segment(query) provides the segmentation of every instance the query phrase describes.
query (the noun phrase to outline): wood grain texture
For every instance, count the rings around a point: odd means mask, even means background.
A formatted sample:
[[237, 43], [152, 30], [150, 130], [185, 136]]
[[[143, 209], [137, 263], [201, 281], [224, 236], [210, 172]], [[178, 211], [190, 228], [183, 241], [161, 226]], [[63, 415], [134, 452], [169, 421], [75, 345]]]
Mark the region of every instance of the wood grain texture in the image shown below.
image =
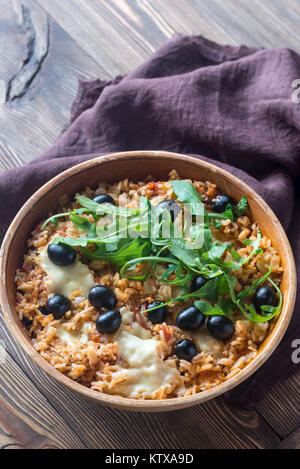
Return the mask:
[[207, 24], [211, 29], [211, 36], [208, 34], [212, 39], [223, 42], [227, 42], [234, 45], [241, 44], [245, 44], [249, 46], [270, 48], [283, 47], [288, 47], [299, 51], [300, 49], [298, 34], [298, 29], [300, 13], [300, 3], [296, 0], [287, 0], [283, 2], [282, 0], [238, 0], [226, 0], [225, 2], [221, 0], [192, 0], [193, 5], [200, 11]]
[[277, 445], [274, 449], [300, 449], [300, 427], [293, 432], [289, 435]]
[[59, 414], [49, 403], [29, 378], [25, 374], [7, 352], [5, 362], [0, 365], [1, 380], [0, 381], [0, 442], [2, 446], [14, 446], [26, 448], [33, 447], [74, 448], [84, 448], [80, 439], [66, 424]]
[[[193, 0], [176, 1], [170, 0], [79, 0], [75, 2], [71, 0], [38, 0], [39, 3], [96, 61], [104, 61], [112, 74], [125, 73], [137, 66], [146, 55], [175, 33], [193, 34], [201, 34], [212, 40], [233, 45], [245, 44], [258, 47], [291, 47], [299, 51], [298, 26], [300, 11], [300, 4], [295, 0], [282, 1], [240, 0]], [[113, 49], [116, 39], [119, 45], [119, 50]]]
[[56, 449], [57, 447], [45, 436], [35, 430], [22, 419], [22, 417], [7, 401], [0, 397], [0, 449], [28, 449], [32, 448], [41, 449]]
[[271, 392], [266, 395], [259, 403], [256, 407], [256, 409], [268, 422], [281, 438], [285, 437], [297, 427], [300, 426], [300, 373], [297, 373], [296, 375], [274, 385]]
[[71, 37], [78, 42], [85, 51], [99, 63], [102, 63], [112, 76], [127, 73], [142, 62], [145, 58], [175, 32], [171, 30], [166, 35], [150, 17], [151, 25], [145, 28], [145, 16], [141, 14], [142, 10], [136, 7], [140, 2], [129, 2], [114, 0], [110, 2], [103, 0], [96, 1], [90, 0], [77, 0], [76, 4], [71, 0], [65, 0], [61, 2], [57, 0], [38, 0], [40, 4]]
[[[300, 51], [298, 35], [300, 15], [300, 2], [296, 0], [238, 0], [128, 0], [4, 0], [0, 1], [0, 171], [20, 165], [32, 159], [50, 146], [68, 122], [70, 107], [75, 96], [78, 76], [107, 78], [127, 72], [140, 63], [162, 43], [176, 32], [201, 34], [217, 42], [262, 47], [289, 47]], [[75, 442], [70, 427], [83, 438], [85, 447], [133, 447], [134, 443], [127, 434], [135, 425], [136, 433], [142, 432], [141, 443], [135, 447], [168, 447], [168, 441], [152, 428], [163, 428], [165, 433], [170, 432], [174, 447], [262, 447], [299, 447], [299, 386], [299, 375], [275, 386], [258, 405], [257, 412], [244, 413], [227, 407], [220, 400], [184, 411], [178, 417], [181, 425], [177, 424], [176, 415], [146, 416], [119, 413], [84, 401], [58, 385], [37, 369], [17, 346], [1, 321], [1, 337], [6, 338], [11, 355], [9, 374], [18, 371], [20, 382], [30, 386], [33, 399], [44, 399], [44, 406], [51, 405], [62, 418], [67, 437], [64, 444], [79, 446], [81, 441]], [[16, 405], [23, 395], [15, 385], [7, 391], [13, 405], [6, 399], [0, 398], [0, 441], [2, 446], [35, 447], [57, 446], [55, 439], [42, 425], [48, 426], [36, 413], [35, 428], [30, 422], [32, 408], [26, 413]], [[26, 92], [12, 100], [14, 94], [20, 94], [16, 83], [21, 81]], [[31, 60], [31, 71], [21, 74], [27, 59]], [[28, 43], [32, 42], [43, 46], [41, 52]], [[276, 434], [285, 438], [280, 444]], [[4, 385], [0, 375], [0, 387]], [[225, 412], [225, 424], [221, 419]], [[120, 430], [124, 421], [125, 429]]]
[[15, 99], [20, 98], [24, 96], [30, 85], [40, 70], [49, 51], [50, 27], [48, 15], [42, 9], [30, 8], [31, 4], [27, 4], [22, 2], [14, 2], [16, 18], [21, 33], [26, 36], [26, 52], [19, 70], [15, 75], [10, 78], [7, 84], [6, 102], [11, 102]]
[[7, 9], [8, 0], [0, 0], [0, 126], [1, 130], [0, 141], [0, 171], [8, 169], [26, 163], [46, 150], [59, 135], [68, 122], [71, 104], [76, 96], [78, 77], [90, 78], [98, 76], [109, 77], [103, 67], [92, 59], [39, 7], [35, 1], [28, 1], [14, 0], [11, 7]]

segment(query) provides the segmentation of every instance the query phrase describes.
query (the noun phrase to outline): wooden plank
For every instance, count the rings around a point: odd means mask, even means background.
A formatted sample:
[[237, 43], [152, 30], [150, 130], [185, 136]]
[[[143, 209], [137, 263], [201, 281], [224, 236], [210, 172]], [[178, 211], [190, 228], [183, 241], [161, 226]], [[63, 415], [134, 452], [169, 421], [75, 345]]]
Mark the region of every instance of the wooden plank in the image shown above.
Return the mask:
[[167, 35], [155, 25], [148, 23], [146, 27], [139, 9], [132, 8], [132, 2], [118, 1], [111, 2], [87, 0], [79, 0], [75, 3], [71, 0], [66, 0], [62, 3], [58, 0], [38, 0], [39, 3], [72, 38], [92, 57], [99, 63], [103, 63], [112, 76], [129, 72], [151, 53], [168, 37], [172, 34], [172, 31]]
[[33, 383], [46, 398], [64, 420], [82, 440], [87, 448], [158, 448], [162, 449], [171, 448], [208, 448], [269, 448], [278, 444], [280, 440], [270, 427], [255, 411], [241, 411], [229, 407], [220, 399], [192, 408], [173, 412], [157, 414], [142, 414], [125, 412], [109, 409], [88, 401], [73, 393], [50, 378], [35, 365], [20, 349], [14, 341], [1, 315], [0, 322], [0, 338], [6, 342], [9, 352]]
[[[112, 0], [108, 2], [104, 0], [77, 0], [75, 4], [72, 0], [66, 0], [62, 3], [58, 0], [38, 0], [48, 13], [96, 60], [105, 64], [112, 74], [125, 73], [137, 65], [155, 48], [176, 32], [187, 34], [201, 34], [215, 41], [236, 45], [244, 43], [250, 46], [265, 47], [289, 47], [299, 50], [297, 18], [300, 14], [299, 2], [292, 0], [283, 3], [279, 0], [270, 1], [266, 0], [241, 0], [237, 2], [233, 0], [186, 0], [182, 2], [171, 0]], [[114, 48], [116, 43], [120, 48]]]
[[256, 409], [261, 416], [268, 422], [282, 439], [300, 425], [300, 401], [299, 397], [300, 381], [300, 372], [296, 374], [296, 375], [274, 385], [256, 407]]
[[0, 0], [0, 126], [1, 130], [0, 141], [0, 171], [8, 169], [28, 162], [48, 148], [58, 136], [69, 121], [70, 107], [76, 95], [78, 77], [89, 78], [97, 77], [108, 78], [108, 74], [101, 65], [97, 63], [84, 52], [80, 48], [45, 12], [37, 3], [30, 0], [18, 0], [13, 2], [14, 8], [8, 6], [6, 0]]
[[39, 449], [56, 449], [52, 442], [44, 436], [37, 432], [29, 425], [23, 421], [19, 413], [14, 411], [15, 409], [0, 397], [0, 449], [28, 449], [32, 448]]
[[64, 421], [58, 413], [8, 354], [7, 353], [5, 362], [0, 364], [0, 372], [1, 376], [0, 385], [0, 447], [43, 448], [84, 448], [80, 439], [74, 431], [66, 425]]
[[280, 442], [274, 449], [300, 449], [300, 427], [293, 432]]
[[[300, 50], [298, 35], [298, 28], [300, 12], [300, 3], [296, 0], [288, 0], [284, 2], [280, 0], [253, 0], [250, 2], [247, 0], [226, 0], [226, 2], [219, 0], [191, 0], [194, 6], [202, 15], [212, 32], [205, 35], [209, 38], [222, 42], [226, 42], [236, 45], [245, 44], [249, 46], [270, 48], [277, 47], [288, 47], [296, 50]], [[198, 29], [197, 33], [203, 34], [202, 30]]]

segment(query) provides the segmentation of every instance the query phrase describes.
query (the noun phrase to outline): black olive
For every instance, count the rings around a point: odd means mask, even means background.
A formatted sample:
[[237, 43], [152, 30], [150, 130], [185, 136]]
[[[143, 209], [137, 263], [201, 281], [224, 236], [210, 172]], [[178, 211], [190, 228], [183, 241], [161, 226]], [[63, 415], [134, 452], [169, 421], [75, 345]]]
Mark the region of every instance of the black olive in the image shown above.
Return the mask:
[[230, 319], [225, 316], [219, 315], [213, 315], [208, 318], [207, 323], [207, 328], [212, 337], [218, 340], [226, 341], [230, 339], [234, 335], [235, 331], [235, 327], [233, 323]]
[[[166, 318], [167, 313], [167, 309], [166, 305], [161, 307], [147, 313], [148, 318], [153, 324], [162, 323]], [[155, 300], [154, 302], [150, 303], [147, 305], [147, 309], [149, 309], [156, 306], [158, 306], [163, 303]]]
[[191, 291], [194, 292], [198, 290], [207, 283], [208, 279], [205, 276], [201, 275], [197, 275], [199, 276], [195, 277], [192, 283], [191, 287]]
[[182, 310], [178, 315], [176, 319], [176, 323], [178, 327], [184, 330], [194, 330], [199, 328], [202, 327], [205, 321], [205, 315], [201, 312], [195, 307], [193, 305]]
[[223, 194], [220, 195], [216, 196], [214, 200], [212, 202], [212, 207], [215, 212], [220, 213], [224, 212], [229, 204], [233, 208], [236, 204], [235, 200], [231, 197], [227, 195]]
[[54, 319], [58, 320], [62, 318], [66, 312], [71, 310], [71, 303], [69, 299], [63, 295], [61, 295], [57, 294], [50, 298], [47, 303], [45, 307], [39, 307], [40, 312], [41, 312], [46, 315], [53, 314]]
[[261, 306], [266, 305], [275, 306], [277, 305], [277, 301], [276, 296], [272, 288], [268, 286], [263, 286], [259, 288], [258, 288], [255, 293], [253, 297], [253, 303], [257, 312], [261, 312]]
[[99, 194], [93, 198], [93, 201], [99, 204], [108, 203], [115, 205], [115, 201], [114, 200], [110, 195], [106, 194]]
[[198, 354], [198, 350], [196, 346], [191, 340], [187, 339], [181, 339], [175, 343], [174, 353], [179, 359], [183, 359], [187, 361], [191, 361], [194, 356]]
[[39, 306], [38, 309], [39, 310], [41, 314], [46, 315], [52, 314], [47, 308], [46, 306]]
[[89, 293], [88, 298], [90, 302], [94, 307], [99, 309], [103, 307], [106, 308], [114, 308], [117, 302], [116, 297], [112, 290], [111, 290], [107, 287], [99, 285], [94, 285], [89, 291]]
[[52, 263], [53, 263], [58, 266], [66, 266], [70, 265], [75, 261], [76, 255], [76, 251], [71, 247], [66, 245], [58, 244], [49, 244], [47, 251], [48, 255], [48, 257]]
[[105, 312], [104, 312], [99, 315], [96, 321], [96, 327], [99, 333], [108, 334], [114, 333], [120, 326], [122, 321], [121, 315], [119, 310], [110, 310]]
[[172, 222], [174, 222], [174, 221], [181, 211], [181, 207], [178, 203], [173, 200], [162, 200], [157, 206], [163, 209], [168, 211], [170, 213]]

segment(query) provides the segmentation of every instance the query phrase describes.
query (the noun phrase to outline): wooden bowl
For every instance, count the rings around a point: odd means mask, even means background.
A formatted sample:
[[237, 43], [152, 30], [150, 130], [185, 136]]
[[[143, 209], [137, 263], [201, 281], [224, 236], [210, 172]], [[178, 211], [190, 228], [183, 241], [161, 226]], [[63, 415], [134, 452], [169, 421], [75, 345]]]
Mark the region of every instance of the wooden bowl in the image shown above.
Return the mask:
[[[102, 404], [126, 410], [143, 411], [166, 411], [183, 408], [201, 403], [220, 395], [238, 385], [257, 371], [270, 356], [281, 340], [288, 326], [293, 310], [296, 292], [296, 274], [293, 254], [288, 240], [280, 223], [272, 211], [259, 195], [243, 182], [229, 173], [211, 164], [185, 155], [156, 151], [136, 151], [132, 152], [117, 153], [84, 162], [61, 173], [38, 190], [27, 202], [18, 213], [8, 230], [2, 246], [0, 257], [1, 281], [0, 289], [1, 303], [5, 318], [17, 341], [36, 363], [51, 376], [64, 385], [83, 396]], [[239, 200], [242, 195], [247, 195], [252, 219], [260, 225], [263, 233], [271, 239], [280, 256], [284, 270], [281, 287], [284, 299], [281, 315], [273, 322], [271, 331], [259, 350], [257, 357], [235, 376], [216, 387], [192, 396], [159, 400], [137, 400], [96, 392], [70, 379], [58, 371], [42, 358], [32, 345], [28, 334], [19, 319], [15, 309], [16, 288], [14, 278], [17, 267], [21, 265], [26, 246], [26, 242], [32, 229], [41, 220], [46, 218], [49, 211], [56, 209], [58, 198], [66, 193], [72, 196], [87, 185], [94, 187], [100, 181], [111, 183], [127, 178], [138, 181], [150, 174], [157, 180], [168, 179], [168, 174], [171, 169], [176, 169], [181, 178], [190, 178], [198, 180], [211, 180], [224, 192]]]

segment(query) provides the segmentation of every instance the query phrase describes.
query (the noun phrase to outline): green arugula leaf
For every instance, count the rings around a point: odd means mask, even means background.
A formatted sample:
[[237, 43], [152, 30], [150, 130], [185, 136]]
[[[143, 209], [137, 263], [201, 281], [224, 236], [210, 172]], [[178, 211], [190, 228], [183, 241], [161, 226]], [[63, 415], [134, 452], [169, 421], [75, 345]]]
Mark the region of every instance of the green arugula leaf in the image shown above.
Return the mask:
[[186, 248], [186, 242], [184, 239], [178, 238], [179, 239], [174, 238], [170, 239], [170, 243], [168, 244], [168, 248], [171, 254], [172, 254], [180, 260], [187, 266], [191, 268], [192, 267], [196, 267], [196, 258], [198, 257], [198, 253], [197, 250], [189, 249]]
[[87, 220], [86, 218], [81, 216], [76, 213], [71, 213], [70, 215], [70, 219], [79, 230], [87, 232], [86, 233], [89, 238], [93, 238], [97, 237], [96, 229], [96, 225]]
[[82, 206], [82, 207], [86, 208], [90, 211], [96, 213], [99, 208], [99, 204], [86, 196], [76, 195], [76, 199]]
[[190, 182], [186, 180], [176, 180], [171, 182], [172, 187], [177, 198], [181, 202], [190, 204], [191, 209], [191, 213], [194, 215], [201, 213], [198, 207], [202, 208], [203, 204], [201, 197], [194, 185]]
[[[283, 298], [280, 290], [277, 286], [269, 277], [272, 271], [272, 266], [269, 271], [263, 276], [255, 280], [250, 287], [240, 292], [235, 296], [234, 292], [232, 288], [230, 288], [231, 298], [232, 302], [237, 305], [240, 310], [245, 317], [251, 321], [260, 323], [264, 322], [269, 321], [279, 314], [280, 310], [281, 310]], [[249, 305], [243, 302], [244, 299], [254, 293], [257, 288], [260, 284], [264, 283], [266, 279], [273, 285], [277, 292], [280, 298], [279, 303], [277, 307], [271, 307], [271, 308], [267, 305], [262, 307], [262, 310], [270, 313], [272, 313], [264, 316], [257, 313], [253, 305]]]
[[235, 308], [236, 310], [236, 305], [229, 299], [224, 299], [224, 298], [220, 300], [220, 306], [225, 315], [233, 315], [234, 313]]
[[216, 278], [209, 281], [205, 284], [198, 290], [194, 292], [187, 294], [185, 294], [170, 300], [159, 305], [151, 308], [147, 309], [147, 312], [150, 311], [157, 309], [159, 307], [163, 306], [179, 301], [183, 301], [189, 298], [199, 298], [206, 299], [209, 301], [213, 302], [217, 300], [218, 296], [217, 292], [218, 278]]
[[90, 241], [85, 237], [78, 238], [62, 237], [56, 237], [51, 244], [62, 244], [67, 245], [73, 247], [77, 247], [75, 246], [82, 247], [86, 247], [89, 243]]
[[236, 250], [232, 249], [231, 248], [231, 252], [230, 250], [233, 260], [239, 263], [241, 263], [243, 261], [243, 257], [241, 256], [240, 255]]
[[[218, 213], [208, 212], [208, 216], [211, 220], [216, 221], [214, 220], [228, 219], [232, 221], [235, 221], [235, 219], [231, 206], [229, 205], [227, 209], [223, 212], [222, 213]], [[221, 222], [218, 226], [218, 227], [222, 226]]]
[[[257, 314], [253, 305], [241, 304], [240, 301], [238, 305], [245, 317], [254, 322], [261, 323], [267, 322], [271, 320], [279, 314], [282, 308], [283, 296], [281, 291], [275, 283], [268, 277], [268, 280], [273, 286], [276, 290], [279, 296], [279, 302], [277, 307], [271, 307], [268, 305], [262, 306], [262, 309], [265, 315]], [[271, 314], [265, 314], [269, 312]]]
[[137, 257], [127, 261], [122, 267], [120, 273], [120, 275], [125, 277], [130, 278], [126, 272], [129, 271], [132, 266], [132, 265], [136, 265], [142, 263], [148, 263], [152, 264], [159, 263], [166, 263], [171, 264], [176, 266], [180, 265], [180, 261], [176, 259], [169, 257], [152, 256], [148, 255], [149, 256], [143, 256]]
[[230, 293], [230, 288], [234, 288], [238, 278], [227, 275], [222, 275], [219, 280], [218, 287], [218, 295], [221, 296], [228, 295], [226, 294]]
[[247, 196], [243, 196], [238, 203], [234, 208], [233, 211], [236, 219], [244, 214], [248, 208], [248, 201], [246, 197]]
[[107, 260], [119, 266], [122, 266], [128, 262], [134, 259], [137, 263], [137, 259], [149, 255], [151, 252], [151, 247], [149, 242], [136, 238], [137, 239], [122, 240], [125, 241], [122, 245], [117, 246], [118, 249], [113, 251], [108, 252], [104, 251], [105, 246], [100, 246], [96, 251], [92, 252], [87, 249], [81, 248], [88, 258], [102, 260]]
[[252, 282], [251, 286], [241, 291], [237, 294], [237, 300], [242, 300], [247, 297], [254, 293], [257, 288], [260, 284], [264, 283], [267, 278], [271, 275], [272, 270], [272, 266], [271, 266], [268, 272], [262, 276]]
[[[156, 272], [156, 268], [157, 264], [152, 263], [152, 270], [156, 278], [163, 283], [172, 285], [176, 285], [185, 291], [189, 288], [192, 280], [193, 280], [194, 276], [193, 272], [189, 270], [186, 271], [185, 267], [182, 263], [176, 264], [177, 263], [169, 264], [168, 267], [160, 275]], [[171, 280], [169, 278], [171, 274], [175, 274], [175, 278]]]
[[116, 216], [125, 217], [129, 217], [140, 214], [140, 209], [133, 209], [120, 206], [116, 206], [109, 203], [98, 204], [98, 203], [84, 196], [77, 195], [76, 200], [85, 208], [92, 212], [96, 215], [103, 215], [110, 214]]
[[212, 315], [225, 315], [224, 311], [222, 309], [218, 304], [212, 305], [210, 303], [203, 301], [196, 301], [194, 304], [195, 307], [205, 315], [209, 316]]
[[242, 265], [248, 263], [251, 258], [255, 255], [260, 254], [262, 253], [262, 249], [260, 248], [259, 247], [261, 239], [262, 236], [260, 231], [258, 231], [256, 240], [251, 240], [247, 239], [243, 241], [244, 246], [245, 245], [249, 245], [253, 246], [253, 250], [252, 251], [247, 258], [244, 259], [241, 263]]
[[63, 212], [65, 213], [60, 213], [52, 216], [50, 217], [42, 224], [41, 229], [42, 231], [46, 226], [47, 224], [51, 222], [55, 226], [57, 227], [58, 225], [58, 219], [61, 218], [65, 217], [69, 217], [72, 212]]
[[179, 200], [185, 203], [198, 203], [202, 204], [202, 201], [200, 195], [195, 187], [190, 181], [184, 180], [175, 180], [171, 182], [172, 187], [178, 199]]

